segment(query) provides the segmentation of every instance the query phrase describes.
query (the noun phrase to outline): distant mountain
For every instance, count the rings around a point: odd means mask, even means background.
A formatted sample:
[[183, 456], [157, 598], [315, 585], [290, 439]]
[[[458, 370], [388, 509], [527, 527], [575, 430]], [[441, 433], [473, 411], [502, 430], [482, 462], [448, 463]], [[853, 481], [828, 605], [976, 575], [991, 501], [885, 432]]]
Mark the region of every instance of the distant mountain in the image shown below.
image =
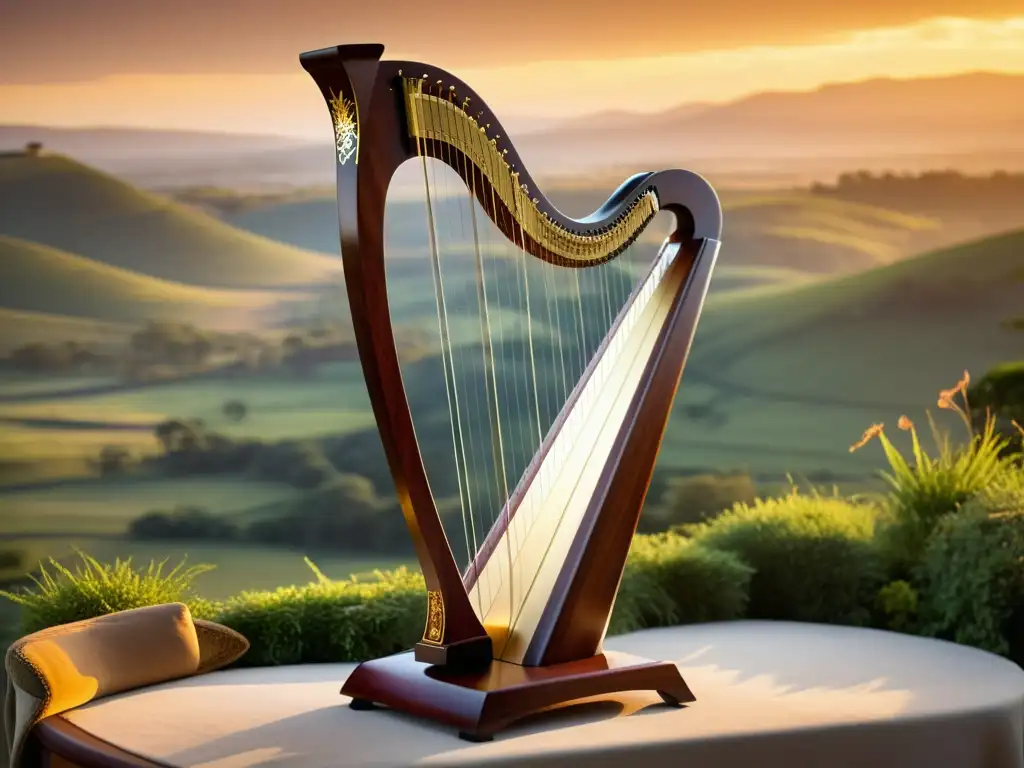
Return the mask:
[[[765, 92], [723, 104], [686, 103], [652, 115], [608, 110], [537, 129], [539, 121], [510, 119], [508, 129], [527, 166], [538, 176], [589, 173], [620, 166], [625, 176], [639, 168], [679, 165], [707, 173], [789, 173], [801, 177], [824, 178], [852, 168], [919, 170], [937, 167], [953, 167], [973, 172], [1024, 167], [1024, 75], [974, 73], [943, 77], [908, 79], [879, 79], [828, 85], [806, 92]], [[333, 184], [334, 172], [328, 130], [322, 142], [278, 137], [109, 128], [59, 129], [25, 126], [0, 126], [0, 151], [34, 141], [147, 187], [215, 185], [229, 187]]]
[[311, 143], [299, 139], [277, 136], [243, 135], [226, 133], [111, 127], [61, 128], [30, 125], [0, 125], [0, 151], [19, 149], [29, 142], [40, 142], [51, 151], [73, 156], [85, 163], [100, 165], [123, 162], [182, 158], [221, 157], [225, 155], [248, 155], [253, 153], [300, 147]]
[[1024, 149], [1024, 76], [986, 73], [975, 73], [937, 78], [903, 79], [875, 79], [853, 83], [825, 85], [813, 91], [762, 93], [717, 106], [697, 105], [696, 109], [678, 108], [652, 115], [618, 116], [611, 122], [576, 120], [572, 125], [525, 136], [517, 144], [528, 165], [564, 171], [585, 167], [596, 158], [615, 158], [619, 163], [761, 159], [956, 154]]
[[537, 133], [571, 131], [602, 131], [612, 129], [630, 129], [647, 126], [652, 120], [663, 121], [686, 119], [714, 108], [713, 104], [697, 103], [688, 103], [673, 108], [666, 112], [652, 114], [613, 110], [591, 114], [563, 121], [552, 127], [530, 133]]
[[0, 156], [0, 235], [31, 241], [131, 272], [203, 288], [285, 289], [324, 284], [341, 279], [340, 259], [277, 243], [232, 227], [217, 219], [165, 197], [146, 192], [66, 157], [44, 154], [40, 156]]

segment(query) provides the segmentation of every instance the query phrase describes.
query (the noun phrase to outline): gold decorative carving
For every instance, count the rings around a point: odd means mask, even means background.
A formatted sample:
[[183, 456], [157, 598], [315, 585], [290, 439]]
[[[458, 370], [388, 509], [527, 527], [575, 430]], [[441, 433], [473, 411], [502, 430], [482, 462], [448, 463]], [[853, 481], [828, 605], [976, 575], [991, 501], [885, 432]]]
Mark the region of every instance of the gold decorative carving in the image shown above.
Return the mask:
[[428, 591], [428, 610], [426, 626], [423, 639], [427, 642], [436, 644], [440, 644], [443, 637], [445, 620], [443, 599], [440, 591]]
[[526, 187], [498, 149], [496, 139], [488, 137], [487, 130], [453, 100], [423, 92], [423, 79], [405, 78], [404, 83], [407, 118], [410, 134], [413, 138], [440, 141], [458, 149], [476, 165], [491, 185], [496, 195], [514, 216], [524, 235], [564, 261], [583, 264], [603, 262], [625, 249], [653, 218], [660, 208], [654, 190], [647, 190], [615, 223], [601, 231], [579, 234], [568, 230], [540, 210]]
[[358, 118], [356, 106], [353, 101], [341, 95], [332, 95], [329, 105], [335, 133], [337, 157], [339, 165], [345, 165], [354, 155], [356, 165], [358, 162], [358, 145], [359, 137]]

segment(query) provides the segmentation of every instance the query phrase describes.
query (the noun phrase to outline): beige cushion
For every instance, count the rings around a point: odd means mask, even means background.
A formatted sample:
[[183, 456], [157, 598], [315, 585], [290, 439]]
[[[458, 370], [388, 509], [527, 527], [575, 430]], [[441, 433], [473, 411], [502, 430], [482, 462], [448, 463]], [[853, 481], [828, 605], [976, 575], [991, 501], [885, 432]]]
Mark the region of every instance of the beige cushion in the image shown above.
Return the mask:
[[220, 625], [205, 621], [194, 622], [186, 605], [176, 603], [129, 610], [46, 629], [19, 639], [8, 649], [5, 660], [8, 679], [5, 709], [7, 744], [12, 768], [19, 765], [25, 738], [39, 720], [103, 697], [153, 684], [206, 672], [226, 665], [240, 657], [248, 648], [248, 642], [240, 634]]

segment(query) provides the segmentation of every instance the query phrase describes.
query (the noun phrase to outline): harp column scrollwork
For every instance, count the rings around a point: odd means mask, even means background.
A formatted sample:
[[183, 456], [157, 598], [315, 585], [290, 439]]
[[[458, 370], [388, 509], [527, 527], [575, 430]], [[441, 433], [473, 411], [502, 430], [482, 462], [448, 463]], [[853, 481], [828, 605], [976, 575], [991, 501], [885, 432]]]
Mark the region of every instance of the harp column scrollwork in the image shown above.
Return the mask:
[[358, 152], [359, 130], [358, 117], [355, 103], [343, 94], [332, 94], [329, 101], [329, 106], [334, 130], [338, 164], [342, 166], [351, 160], [358, 164]]
[[[675, 706], [695, 699], [674, 665], [603, 653], [601, 647], [661, 442], [717, 258], [722, 228], [722, 208], [712, 187], [697, 174], [680, 169], [639, 173], [628, 179], [591, 215], [577, 220], [563, 214], [542, 193], [489, 108], [471, 88], [444, 71], [418, 62], [382, 61], [383, 45], [348, 45], [303, 54], [299, 60], [318, 85], [331, 114], [335, 141], [339, 228], [347, 294], [362, 368], [385, 454], [426, 585], [424, 631], [414, 652], [362, 663], [342, 688], [361, 709], [373, 701], [458, 726], [468, 738], [482, 739], [518, 717], [562, 701], [614, 691], [650, 689]], [[400, 366], [385, 277], [384, 214], [389, 186], [398, 167], [414, 158], [422, 160], [427, 187], [428, 235], [444, 372], [459, 498], [465, 523], [469, 468], [455, 384], [432, 209], [427, 159], [447, 165], [463, 183], [472, 219], [473, 260], [458, 267], [476, 275], [476, 293], [464, 286], [460, 302], [477, 295], [487, 336], [478, 373], [492, 426], [501, 467], [497, 493], [482, 504], [496, 515], [471, 542], [467, 531], [468, 567], [458, 568], [427, 475]], [[516, 253], [498, 266], [497, 282], [518, 280], [525, 293], [526, 337], [519, 374], [528, 395], [511, 431], [535, 453], [514, 467], [521, 477], [507, 478], [500, 408], [510, 409], [511, 396], [499, 397], [476, 215], [479, 209]], [[551, 360], [550, 380], [561, 378], [563, 403], [541, 409], [530, 302], [536, 290], [531, 270], [541, 267], [566, 276], [563, 294], [543, 287]], [[662, 210], [673, 215], [675, 225], [654, 259], [633, 273], [618, 263]], [[583, 314], [581, 283], [604, 268], [594, 293], [602, 301], [593, 328]], [[568, 347], [579, 363], [569, 382], [562, 340], [579, 333]], [[628, 276], [637, 283], [623, 292], [611, 290]], [[572, 314], [573, 334], [563, 332]]]

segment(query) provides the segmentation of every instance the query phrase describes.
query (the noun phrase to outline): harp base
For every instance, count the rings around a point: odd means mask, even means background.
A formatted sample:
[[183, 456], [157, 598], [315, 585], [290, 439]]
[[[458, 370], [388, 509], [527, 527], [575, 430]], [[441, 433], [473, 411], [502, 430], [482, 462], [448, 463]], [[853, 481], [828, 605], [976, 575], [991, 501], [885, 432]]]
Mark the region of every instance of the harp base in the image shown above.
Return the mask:
[[421, 642], [415, 646], [414, 651], [416, 661], [431, 665], [441, 665], [462, 670], [475, 671], [487, 668], [493, 658], [492, 641], [488, 635], [446, 645], [434, 645]]
[[527, 667], [494, 659], [487, 668], [478, 672], [454, 671], [416, 661], [413, 651], [361, 663], [344, 684], [341, 693], [352, 698], [351, 709], [370, 710], [376, 704], [455, 728], [462, 739], [474, 742], [491, 740], [496, 732], [522, 717], [581, 698], [631, 690], [654, 690], [666, 704], [677, 707], [696, 700], [674, 663], [652, 661], [626, 654], [609, 652], [586, 659], [543, 667]]

